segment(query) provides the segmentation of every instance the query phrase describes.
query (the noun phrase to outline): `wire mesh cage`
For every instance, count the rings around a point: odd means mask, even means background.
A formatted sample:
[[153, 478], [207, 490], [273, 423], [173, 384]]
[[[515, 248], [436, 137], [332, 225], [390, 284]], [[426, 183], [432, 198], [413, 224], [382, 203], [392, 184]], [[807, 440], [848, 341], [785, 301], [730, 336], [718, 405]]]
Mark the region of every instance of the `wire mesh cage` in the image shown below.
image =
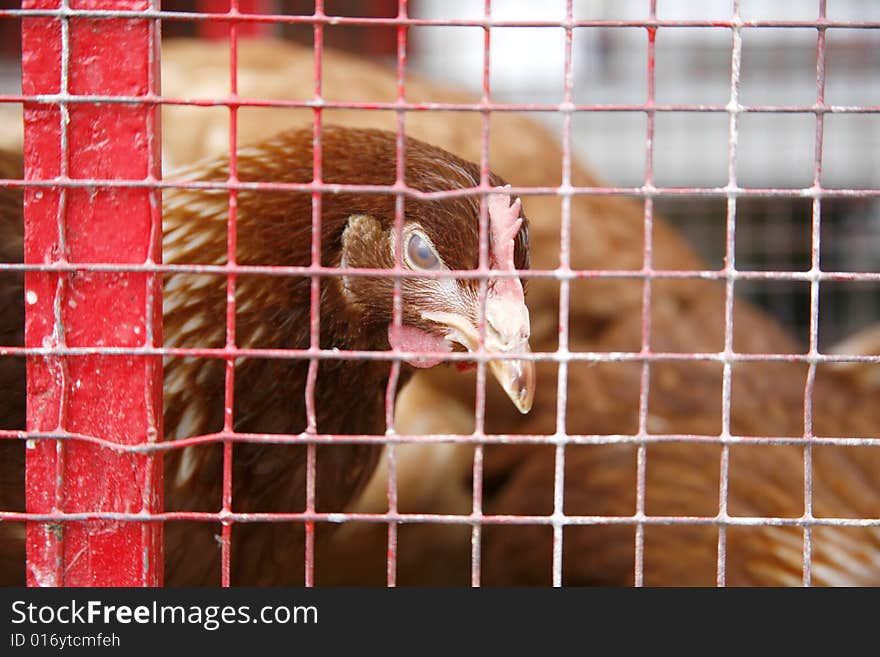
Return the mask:
[[[28, 0], [0, 5], [0, 34], [21, 37], [22, 58], [6, 50], [0, 74], [0, 225], [8, 234], [0, 253], [0, 293], [8, 323], [0, 326], [0, 380], [10, 392], [0, 404], [0, 582], [39, 585], [283, 584], [431, 585], [831, 585], [880, 583], [880, 415], [871, 399], [879, 393], [880, 85], [880, 14], [870, 2], [673, 2], [669, 0], [436, 2]], [[527, 287], [529, 343], [498, 341], [516, 306], [494, 315], [501, 289], [519, 295]], [[404, 341], [427, 312], [445, 327], [442, 340]], [[427, 226], [469, 208], [468, 229], [445, 237]], [[472, 302], [472, 327], [441, 302], [464, 291]], [[388, 241], [379, 260], [354, 260], [376, 236]], [[380, 339], [368, 338], [374, 306], [386, 309]], [[529, 236], [517, 222], [520, 198]]]

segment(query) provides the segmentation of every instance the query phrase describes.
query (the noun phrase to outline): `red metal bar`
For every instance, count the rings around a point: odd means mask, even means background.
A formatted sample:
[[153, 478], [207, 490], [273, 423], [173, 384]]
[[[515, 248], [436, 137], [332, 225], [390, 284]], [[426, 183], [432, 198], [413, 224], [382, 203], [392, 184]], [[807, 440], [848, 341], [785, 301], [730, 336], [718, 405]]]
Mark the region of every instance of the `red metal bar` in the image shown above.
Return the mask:
[[[728, 113], [728, 105], [710, 104], [645, 103], [576, 103], [570, 104], [492, 102], [490, 108], [491, 112], [542, 112], [553, 113], [571, 110], [577, 112], [616, 112], [639, 113], [648, 111], [661, 112]], [[71, 103], [92, 103], [96, 102], [138, 104], [159, 104], [201, 107], [226, 106], [312, 108], [319, 103], [313, 100], [292, 100], [273, 98], [217, 98], [131, 97], [95, 95], [80, 95], [67, 101]], [[484, 112], [488, 108], [480, 103], [414, 102], [399, 101], [387, 102], [365, 102], [324, 99], [319, 104], [326, 109], [349, 109], [442, 112]], [[803, 113], [826, 114], [863, 114], [880, 113], [880, 105], [829, 105], [823, 102], [807, 105], [740, 105], [739, 113], [757, 113], [792, 114]], [[0, 102], [23, 102], [43, 100], [43, 98], [21, 94], [0, 94]]]
[[[644, 216], [643, 269], [645, 273], [642, 292], [641, 339], [641, 354], [651, 355], [651, 317], [653, 266], [653, 220], [654, 212], [653, 197], [646, 197], [644, 201]], [[638, 428], [639, 441], [636, 456], [636, 517], [645, 517], [647, 450], [645, 439], [648, 432], [647, 426], [650, 383], [650, 362], [646, 359], [642, 365], [640, 377]], [[654, 188], [654, 141], [656, 112], [648, 110], [646, 114], [645, 167], [644, 187]], [[656, 27], [647, 27], [647, 76], [646, 105], [653, 106], [655, 98]], [[641, 587], [644, 582], [644, 524], [640, 522], [635, 526], [634, 547], [634, 586]], [[650, 17], [655, 20], [657, 5], [656, 0], [650, 0]]]
[[[435, 200], [473, 195], [492, 190], [487, 185], [446, 191], [424, 192], [409, 188], [401, 190], [385, 185], [300, 183], [241, 182], [237, 183], [205, 181], [146, 181], [116, 180], [108, 178], [96, 178], [87, 180], [25, 181], [0, 179], [0, 186], [23, 188], [106, 188], [145, 188], [156, 189], [167, 188], [201, 190], [261, 190], [336, 193], [350, 192], [372, 194], [402, 193], [406, 196], [426, 200]], [[725, 198], [732, 196], [740, 198], [880, 198], [880, 189], [874, 188], [782, 188], [738, 187], [734, 189], [727, 187], [664, 187], [650, 186], [629, 187], [594, 186], [590, 187], [571, 187], [571, 195], [596, 196], [624, 196], [638, 198], [658, 197]], [[560, 187], [526, 187], [512, 186], [508, 191], [512, 195], [560, 195]], [[34, 98], [35, 103], [46, 102], [43, 98]], [[372, 109], [363, 105], [360, 109]], [[737, 272], [738, 275], [751, 272]]]
[[[237, 265], [237, 224], [238, 192], [230, 188], [228, 203], [227, 236], [227, 265], [234, 270], [227, 275], [226, 340], [226, 349], [234, 348], [236, 343], [236, 298], [237, 278], [234, 269]], [[224, 389], [224, 431], [231, 433], [234, 429], [234, 390], [235, 358], [226, 358]], [[226, 440], [223, 447], [222, 514], [232, 513], [233, 442]], [[221, 587], [231, 586], [231, 570], [232, 522], [223, 521], [221, 531]], [[239, 24], [233, 23], [229, 24], [230, 98], [236, 98], [238, 94], [238, 73], [237, 69]], [[237, 167], [237, 107], [233, 106], [230, 110], [229, 139], [229, 182], [233, 183], [238, 182]], [[240, 3], [235, 0], [229, 0], [229, 11], [238, 11]]]
[[[60, 347], [55, 348], [37, 347], [0, 347], [0, 356], [65, 357], [98, 355], [117, 356], [170, 356], [226, 359], [230, 357], [335, 360], [388, 360], [407, 361], [428, 356], [437, 357], [433, 352], [388, 352], [353, 350], [337, 350], [255, 349], [237, 348], [233, 350], [213, 348], [76, 347]], [[880, 363], [880, 356], [821, 354], [814, 356], [804, 353], [731, 353], [729, 359], [721, 352], [655, 352], [648, 354], [627, 351], [619, 352], [581, 351], [561, 355], [556, 352], [532, 352], [518, 359], [550, 362], [573, 361], [597, 363], [602, 362], [644, 362], [685, 361], [730, 362], [843, 363]], [[487, 362], [493, 360], [516, 359], [511, 353], [499, 352], [472, 353], [452, 352], [437, 358], [444, 362]]]
[[[484, 454], [483, 443], [479, 442], [485, 435], [485, 392], [486, 370], [485, 363], [477, 362], [474, 408], [474, 434], [475, 442], [473, 456], [472, 481], [472, 515], [482, 519], [483, 509], [483, 476]], [[491, 31], [487, 25], [483, 30], [482, 93], [479, 104], [483, 109], [481, 117], [480, 187], [488, 187], [489, 179], [490, 112], [485, 109], [491, 107]], [[482, 561], [482, 521], [473, 524], [471, 535], [471, 587], [478, 587], [481, 583]], [[488, 209], [486, 195], [480, 197], [479, 236], [479, 267], [482, 271], [488, 265]], [[483, 351], [485, 336], [485, 305], [487, 294], [487, 283], [485, 278], [481, 278], [479, 290], [480, 298], [480, 311], [478, 319], [478, 328], [480, 339], [479, 352]], [[486, 21], [491, 20], [491, 0], [484, 0], [483, 16]]]
[[[35, 347], [0, 347], [0, 356], [65, 357], [100, 355], [113, 356], [166, 356], [228, 359], [230, 357], [335, 360], [389, 360], [406, 361], [426, 356], [425, 352], [386, 352], [354, 350], [335, 350], [253, 349], [237, 348], [233, 350], [212, 348], [81, 347], [60, 347], [55, 348]], [[880, 363], [880, 356], [821, 354], [814, 356], [804, 353], [764, 353], [748, 354], [732, 353], [729, 358], [722, 353], [704, 352], [655, 352], [648, 354], [636, 352], [607, 352], [583, 351], [561, 355], [556, 352], [533, 352], [520, 359], [550, 362], [572, 361], [577, 362], [694, 362], [698, 361], [743, 363], [750, 362], [823, 363]], [[515, 359], [514, 354], [489, 352], [468, 354], [462, 352], [442, 354], [442, 362], [486, 362], [492, 360]], [[10, 432], [0, 431], [0, 437]], [[63, 435], [74, 436], [75, 431]], [[427, 352], [432, 358], [435, 352]]]
[[[304, 391], [307, 423], [306, 434], [311, 436], [317, 433], [315, 396], [319, 359], [314, 357], [309, 360], [306, 385]], [[320, 277], [312, 276], [310, 282], [310, 325], [309, 352], [320, 350]], [[323, 118], [322, 109], [319, 103], [313, 110], [313, 183], [322, 185], [323, 175], [322, 125]], [[322, 195], [317, 189], [311, 196], [312, 213], [311, 266], [321, 266], [321, 237]], [[321, 101], [323, 94], [323, 58], [324, 34], [323, 25], [316, 22], [314, 26], [313, 46], [314, 52], [314, 101]], [[314, 512], [316, 501], [316, 466], [317, 452], [315, 443], [309, 443], [307, 447], [306, 468], [306, 512]], [[304, 558], [304, 584], [308, 587], [314, 586], [315, 522], [306, 522], [304, 528], [305, 535]], [[324, 17], [324, 0], [315, 0], [314, 17]]]
[[[76, 432], [119, 445], [154, 443], [161, 438], [162, 402], [161, 356], [139, 354], [66, 356], [51, 350], [67, 348], [151, 348], [161, 344], [161, 278], [150, 272], [26, 272], [26, 347], [49, 349], [49, 354], [28, 356], [28, 431]], [[162, 524], [157, 522], [118, 522], [103, 513], [149, 514], [162, 512], [161, 456], [125, 453], [83, 442], [31, 438], [27, 455], [27, 509], [30, 514], [86, 513], [99, 515], [85, 522], [29, 521], [27, 528], [27, 584], [34, 586], [152, 586], [162, 584]], [[158, 92], [158, 26], [151, 19], [67, 19], [68, 2], [61, 0], [26, 0], [23, 8], [62, 10], [56, 15], [23, 19], [23, 87], [25, 94], [115, 94], [135, 97]], [[150, 264], [161, 262], [161, 219], [158, 192], [147, 187], [104, 189], [95, 186], [73, 189], [51, 187], [25, 189], [25, 262], [31, 264], [105, 263]], [[56, 181], [99, 178], [151, 181], [160, 177], [158, 113], [147, 106], [69, 104], [25, 104], [25, 162], [27, 180]], [[158, 10], [158, 0], [70, 0], [69, 9]]]
[[[131, 265], [108, 263], [85, 264], [68, 262], [45, 264], [18, 264], [0, 263], [0, 271], [36, 271], [56, 273], [65, 272], [138, 272], [159, 274], [172, 273], [211, 274], [225, 274], [227, 270], [224, 265], [154, 264]], [[722, 270], [657, 270], [650, 272], [639, 270], [551, 270], [533, 269], [519, 273], [521, 278], [552, 278], [560, 280], [572, 280], [596, 277], [613, 278], [643, 278], [647, 276], [657, 279], [673, 279], [690, 278], [710, 280], [723, 280], [728, 275]], [[793, 281], [811, 281], [814, 276], [820, 281], [880, 282], [880, 272], [843, 272], [824, 270], [817, 273], [792, 271], [739, 270], [734, 273], [738, 280]], [[395, 276], [394, 269], [365, 269], [298, 266], [274, 266], [238, 265], [234, 271], [238, 274], [261, 274], [269, 276], [328, 275], [361, 276]], [[403, 270], [398, 275], [404, 278], [454, 279], [459, 280], [478, 279], [486, 275], [477, 270], [450, 270], [414, 273]], [[34, 350], [0, 347], [0, 355], [26, 354]], [[173, 355], [198, 355], [187, 353], [187, 348], [169, 349], [162, 354]], [[499, 278], [514, 277], [510, 272], [498, 272], [495, 276]]]
[[[744, 527], [776, 526], [781, 527], [827, 526], [873, 528], [880, 528], [880, 518], [844, 517], [825, 516], [816, 518], [763, 516], [732, 516], [728, 518], [696, 515], [618, 516], [586, 515], [567, 515], [561, 520], [550, 515], [464, 514], [412, 513], [348, 513], [326, 512], [302, 513], [290, 512], [286, 513], [232, 513], [227, 516], [228, 521], [236, 523], [291, 523], [316, 522], [338, 524], [351, 522], [423, 524], [429, 523], [459, 525], [539, 525], [550, 526], [560, 522], [565, 526], [634, 525], [641, 523], [654, 526], [715, 526], [722, 525]], [[172, 521], [218, 522], [218, 514], [209, 512], [169, 512], [151, 515], [147, 520], [138, 514], [111, 513], [31, 514], [16, 512], [0, 512], [0, 518], [11, 521], [82, 523], [87, 524], [94, 519], [135, 524], [159, 524]]]
[[[629, 27], [712, 28], [836, 28], [875, 29], [880, 28], [880, 21], [872, 20], [805, 19], [787, 20], [718, 20], [696, 19], [690, 20], [668, 19], [632, 19], [628, 20], [580, 19], [569, 21], [564, 25], [558, 20], [447, 19], [434, 19], [362, 16], [312, 15], [289, 15], [267, 12], [230, 15], [225, 9], [220, 12], [187, 12], [147, 10], [143, 11], [94, 9], [90, 8], [77, 12], [83, 17], [100, 17], [117, 16], [122, 11], [127, 18], [160, 18], [164, 21], [187, 21], [204, 22], [211, 21], [277, 24], [302, 24], [313, 25], [318, 23], [336, 26], [351, 25], [396, 27], [401, 26], [500, 27], [539, 27], [558, 28], [562, 27], [623, 28]], [[0, 10], [0, 18], [39, 16], [46, 15], [45, 6], [35, 7], [31, 9], [16, 10], [10, 9]]]
[[[406, 146], [405, 125], [406, 113], [398, 109], [396, 116], [395, 171], [395, 188], [405, 189], [405, 152]], [[397, 102], [405, 102], [407, 50], [407, 29], [402, 23], [396, 29], [397, 89]], [[385, 409], [386, 435], [392, 435], [396, 430], [394, 415], [396, 402], [396, 395], [400, 373], [400, 361], [394, 361], [391, 368], [385, 394]], [[388, 466], [388, 476], [386, 488], [386, 496], [389, 514], [397, 514], [398, 508], [397, 452], [395, 444], [388, 444], [385, 449]], [[387, 526], [386, 571], [386, 583], [389, 588], [397, 585], [398, 529], [397, 522], [389, 522]], [[395, 194], [394, 232], [395, 236], [394, 272], [403, 272], [402, 253], [405, 198], [400, 192]], [[402, 297], [401, 280], [395, 277], [392, 294], [392, 331], [399, 331], [402, 323]], [[398, 18], [406, 18], [408, 9], [406, 0], [399, 0], [397, 7]], [[392, 344], [392, 353], [397, 352], [397, 346]]]
[[[813, 423], [813, 394], [816, 372], [816, 357], [818, 353], [819, 307], [819, 276], [814, 276], [810, 284], [809, 356], [813, 357], [809, 362], [804, 394], [804, 516], [808, 521], [813, 519], [813, 476], [812, 455]], [[821, 273], [820, 253], [821, 215], [821, 200], [817, 195], [812, 202], [811, 251], [811, 274]], [[825, 103], [826, 43], [826, 30], [820, 27], [817, 31], [816, 66], [816, 103]], [[822, 165], [824, 138], [824, 115], [817, 113], [814, 149], [813, 178], [813, 187], [817, 190], [822, 189]], [[809, 522], [804, 525], [803, 548], [803, 586], [810, 586], [812, 581], [812, 524]], [[819, 19], [824, 20], [826, 16], [826, 0], [819, 0]]]
[[[474, 434], [441, 434], [419, 435], [400, 434], [389, 436], [370, 434], [316, 434], [312, 436], [303, 435], [218, 432], [170, 442], [139, 445], [121, 445], [83, 434], [47, 431], [24, 432], [15, 430], [0, 430], [0, 439], [21, 439], [26, 436], [32, 439], [53, 439], [95, 445], [121, 453], [136, 454], [147, 454], [183, 449], [189, 446], [222, 443], [227, 440], [239, 443], [258, 442], [262, 444], [301, 445], [306, 438], [316, 444], [405, 444], [416, 440], [422, 443], [450, 443], [469, 444], [473, 442]], [[880, 438], [826, 437], [809, 438], [789, 436], [764, 437], [756, 436], [728, 436], [697, 434], [650, 434], [643, 438], [636, 435], [606, 434], [568, 434], [565, 438], [567, 445], [590, 445], [687, 442], [710, 444], [790, 445], [820, 445], [880, 447]], [[555, 435], [533, 434], [491, 434], [479, 439], [484, 444], [514, 444], [555, 445], [559, 440]], [[16, 512], [0, 512], [0, 519], [21, 520], [21, 515]], [[69, 516], [59, 512], [58, 514], [39, 514], [40, 518], [54, 518], [63, 519]]]
[[[724, 340], [724, 357], [722, 373], [722, 421], [721, 436], [730, 436], [732, 375], [734, 290], [736, 267], [736, 231], [737, 197], [732, 195], [727, 198], [724, 268], [725, 274]], [[727, 171], [728, 187], [734, 190], [737, 186], [737, 172], [740, 76], [742, 56], [742, 39], [741, 30], [735, 27], [732, 31], [730, 88]], [[724, 521], [719, 526], [716, 565], [716, 585], [725, 587], [727, 576], [727, 534], [729, 479], [729, 466], [730, 460], [729, 447], [725, 442], [722, 446], [719, 467], [719, 504], [718, 517]], [[739, 1], [734, 0], [733, 17], [739, 19]]]
[[[222, 40], [228, 38], [231, 24], [237, 25], [237, 32], [239, 36], [267, 36], [272, 34], [277, 27], [278, 23], [268, 22], [253, 22], [231, 23], [224, 21], [203, 20], [197, 22], [197, 32], [200, 37], [215, 40]], [[199, 0], [198, 5], [199, 12], [211, 14], [227, 14], [234, 15], [240, 13], [262, 15], [271, 14], [276, 11], [276, 3], [272, 0], [219, 0]]]

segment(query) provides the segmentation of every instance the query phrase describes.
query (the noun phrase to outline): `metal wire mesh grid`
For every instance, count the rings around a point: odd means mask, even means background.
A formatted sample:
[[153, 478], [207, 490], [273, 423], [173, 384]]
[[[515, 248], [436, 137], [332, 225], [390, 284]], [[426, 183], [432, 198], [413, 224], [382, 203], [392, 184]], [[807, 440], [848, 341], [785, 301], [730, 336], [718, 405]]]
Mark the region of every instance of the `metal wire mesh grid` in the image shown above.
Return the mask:
[[[552, 583], [562, 585], [563, 529], [568, 526], [626, 524], [635, 527], [634, 584], [644, 584], [645, 527], [655, 524], [712, 525], [718, 528], [717, 584], [726, 584], [728, 526], [795, 526], [803, 528], [803, 583], [811, 584], [813, 526], [880, 527], [880, 518], [815, 517], [812, 510], [812, 446], [817, 445], [880, 446], [879, 438], [816, 437], [812, 429], [812, 388], [818, 364], [837, 362], [880, 363], [880, 357], [820, 353], [818, 342], [819, 287], [823, 281], [880, 281], [880, 272], [823, 271], [820, 265], [822, 201], [832, 198], [878, 198], [876, 189], [827, 189], [822, 186], [822, 154], [825, 116], [830, 113], [877, 114], [880, 106], [830, 106], [825, 103], [825, 30], [831, 27], [878, 29], [879, 23], [828, 21], [824, 1], [819, 1], [816, 21], [741, 21], [736, 1], [729, 21], [659, 21], [654, 0], [648, 21], [575, 21], [570, 0], [563, 22], [494, 21], [487, 1], [483, 21], [434, 21], [410, 18], [403, 0], [396, 18], [370, 19], [327, 16], [319, 0], [312, 16], [242, 14], [233, 0], [228, 14], [161, 12], [155, 2], [133, 11], [77, 9], [62, 1], [58, 8], [6, 11], [2, 16], [58, 19], [65, 35], [72, 21], [121, 19], [211, 21], [229, 23], [230, 97], [196, 101], [161, 97], [152, 87], [144, 96], [86, 95], [68, 93], [69, 46], [62, 40], [62, 83], [58, 94], [1, 96], [0, 101], [67, 106], [79, 103], [133, 104], [150, 109], [165, 104], [229, 107], [231, 144], [237, 144], [237, 110], [242, 107], [308, 107], [314, 112], [314, 181], [308, 184], [246, 183], [238, 181], [236, 148], [229, 151], [229, 181], [219, 183], [158, 180], [71, 179], [64, 170], [53, 180], [2, 180], [0, 185], [55, 190], [132, 188], [158, 193], [163, 188], [228, 190], [229, 197], [227, 265], [207, 265], [84, 263], [59, 261], [48, 264], [0, 265], [0, 271], [53, 273], [110, 272], [145, 274], [193, 273], [224, 275], [227, 281], [226, 342], [224, 348], [170, 348], [157, 346], [149, 328], [142, 345], [126, 347], [2, 347], [0, 356], [67, 358], [86, 355], [220, 358], [226, 363], [224, 428], [220, 433], [163, 443], [146, 440], [130, 445], [67, 431], [2, 431], [1, 438], [93, 444], [130, 454], [155, 454], [206, 443], [223, 443], [223, 491], [221, 512], [81, 513], [23, 513], [0, 511], [0, 520], [39, 523], [71, 523], [99, 519], [151, 524], [174, 520], [221, 522], [222, 585], [229, 586], [233, 524], [255, 522], [302, 522], [305, 528], [305, 584], [315, 584], [314, 523], [362, 521], [388, 524], [387, 584], [396, 584], [398, 523], [468, 524], [472, 531], [471, 582], [481, 584], [481, 528], [493, 524], [546, 525], [553, 529]], [[559, 345], [555, 352], [530, 354], [528, 359], [558, 363], [556, 434], [491, 436], [485, 432], [485, 365], [498, 354], [450, 354], [447, 361], [477, 360], [479, 370], [473, 435], [406, 436], [394, 433], [394, 399], [400, 363], [420, 354], [391, 353], [394, 362], [386, 396], [388, 435], [336, 436], [316, 432], [314, 389], [321, 359], [389, 359], [388, 353], [320, 349], [319, 296], [322, 277], [384, 275], [395, 278], [395, 324], [401, 321], [400, 279], [415, 275], [401, 267], [400, 252], [393, 270], [330, 269], [320, 264], [321, 195], [346, 191], [396, 195], [396, 227], [401, 230], [406, 197], [444, 198], [464, 193], [486, 195], [489, 191], [489, 118], [492, 112], [528, 110], [563, 114], [563, 173], [560, 187], [512, 187], [511, 194], [554, 195], [561, 199], [561, 234], [559, 268], [521, 272], [522, 278], [553, 278], [560, 286]], [[406, 114], [410, 111], [474, 111], [482, 114], [481, 184], [474, 189], [427, 194], [406, 187], [403, 177]], [[407, 28], [416, 25], [467, 25], [484, 29], [483, 98], [472, 104], [421, 104], [406, 102]], [[742, 106], [739, 101], [742, 30], [760, 26], [816, 29], [816, 102], [808, 106]], [[658, 105], [655, 101], [655, 40], [658, 28], [673, 27], [727, 27], [732, 37], [729, 103], [722, 106]], [[237, 95], [238, 25], [283, 22], [313, 25], [315, 60], [314, 98], [305, 102], [242, 98]], [[578, 27], [639, 27], [647, 32], [647, 102], [639, 105], [584, 105], [572, 103], [572, 34]], [[322, 99], [322, 48], [326, 24], [387, 25], [396, 27], [398, 99], [392, 103], [333, 102]], [[392, 109], [398, 117], [397, 181], [394, 186], [328, 185], [322, 182], [321, 134], [324, 109]], [[742, 113], [808, 113], [816, 118], [813, 185], [804, 189], [746, 188], [737, 185], [738, 124]], [[489, 54], [492, 28], [507, 26], [556, 27], [565, 32], [565, 82], [563, 102], [545, 105], [499, 104], [491, 100]], [[236, 264], [237, 194], [243, 190], [283, 190], [309, 192], [312, 197], [312, 264], [307, 267], [252, 266]], [[647, 118], [645, 183], [637, 187], [574, 187], [571, 182], [571, 121], [574, 113], [593, 111], [643, 112]], [[244, 357], [298, 358], [309, 362], [306, 396], [308, 425], [302, 434], [289, 436], [241, 434], [233, 429], [235, 360]], [[654, 184], [654, 131], [658, 111], [719, 112], [729, 117], [728, 182], [721, 188], [660, 188]], [[462, 516], [400, 513], [397, 504], [395, 445], [415, 440], [475, 444], [472, 513]], [[309, 276], [311, 283], [310, 348], [305, 350], [243, 349], [236, 345], [236, 279], [248, 274]], [[645, 512], [647, 445], [667, 441], [711, 442], [721, 444], [719, 507], [715, 517], [654, 517]], [[738, 353], [733, 346], [734, 283], [749, 280], [803, 281], [810, 286], [809, 345], [805, 354]], [[738, 362], [804, 362], [808, 369], [803, 401], [804, 435], [757, 438], [731, 434], [731, 367]], [[804, 514], [799, 518], [731, 516], [727, 510], [731, 444], [796, 444], [804, 449]], [[812, 203], [811, 258], [809, 271], [749, 271], [736, 267], [737, 205], [747, 197], [807, 198]], [[644, 200], [645, 238], [642, 268], [635, 270], [573, 270], [570, 263], [571, 201], [575, 195], [629, 196]], [[700, 278], [724, 282], [724, 348], [718, 353], [665, 353], [651, 349], [651, 282], [666, 278]], [[574, 352], [568, 346], [571, 281], [606, 277], [642, 279], [642, 338], [638, 352]], [[633, 435], [569, 435], [565, 429], [568, 365], [575, 362], [633, 362], [641, 364], [638, 429]], [[308, 444], [305, 512], [301, 513], [243, 514], [232, 511], [232, 446], [238, 441], [265, 441], [281, 444]], [[652, 363], [667, 361], [717, 362], [722, 366], [722, 419], [720, 435], [656, 434], [648, 430], [649, 386]], [[654, 264], [651, 238], [656, 198], [709, 197], [727, 200], [724, 265], [717, 270], [660, 270]], [[563, 507], [566, 446], [612, 443], [637, 445], [636, 511], [628, 517], [566, 515]], [[388, 512], [383, 514], [325, 513], [315, 510], [315, 445], [339, 442], [388, 444]], [[510, 443], [545, 443], [555, 447], [554, 508], [550, 516], [483, 514], [483, 444]], [[488, 282], [485, 202], [481, 211], [481, 260], [479, 269], [432, 274]], [[68, 162], [67, 128], [62, 124], [61, 164]], [[59, 234], [64, 235], [64, 215], [57, 216]]]

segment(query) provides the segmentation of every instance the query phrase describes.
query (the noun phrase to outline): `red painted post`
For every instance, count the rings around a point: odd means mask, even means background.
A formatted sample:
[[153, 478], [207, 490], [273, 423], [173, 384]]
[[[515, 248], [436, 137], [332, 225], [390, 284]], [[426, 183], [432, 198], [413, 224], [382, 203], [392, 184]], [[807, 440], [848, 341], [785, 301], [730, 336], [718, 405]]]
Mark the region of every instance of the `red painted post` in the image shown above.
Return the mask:
[[[24, 8], [60, 10], [58, 15], [23, 19], [23, 94], [51, 96], [44, 102], [25, 103], [25, 163], [27, 180], [57, 181], [60, 186], [25, 190], [25, 261], [30, 264], [77, 264], [75, 272], [29, 271], [26, 275], [26, 346], [44, 351], [28, 357], [27, 430], [85, 435], [122, 445], [144, 444], [161, 440], [162, 398], [162, 357], [131, 354], [132, 349], [161, 345], [161, 277], [146, 272], [96, 272], [95, 263], [142, 264], [161, 261], [161, 204], [158, 190], [146, 187], [67, 186], [93, 180], [151, 181], [160, 178], [158, 115], [155, 105], [65, 101], [80, 96], [142, 96], [158, 91], [158, 24], [148, 18], [78, 17], [75, 10], [142, 11], [158, 7], [158, 0], [24, 0]], [[162, 512], [162, 457], [127, 453], [71, 438], [28, 441], [26, 493], [28, 513], [55, 516], [50, 520], [27, 522], [27, 579], [30, 586], [149, 586], [162, 585], [162, 523], [132, 521], [121, 516], [65, 520], [63, 514], [146, 514]], [[120, 347], [129, 352], [113, 354]]]

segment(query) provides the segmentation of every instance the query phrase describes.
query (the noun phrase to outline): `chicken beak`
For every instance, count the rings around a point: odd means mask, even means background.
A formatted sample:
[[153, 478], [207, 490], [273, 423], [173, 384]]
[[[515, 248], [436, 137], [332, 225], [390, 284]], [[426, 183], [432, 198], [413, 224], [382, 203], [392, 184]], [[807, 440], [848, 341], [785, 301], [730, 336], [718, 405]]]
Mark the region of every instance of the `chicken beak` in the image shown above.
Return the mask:
[[[484, 343], [486, 351], [514, 355], [531, 353], [528, 341], [530, 329], [528, 311], [524, 304], [514, 304], [507, 300], [490, 296], [486, 305], [486, 331]], [[525, 415], [532, 407], [535, 389], [535, 368], [532, 360], [506, 359], [489, 360], [489, 369], [518, 410]], [[460, 344], [472, 353], [479, 350], [480, 343], [479, 330], [471, 321], [456, 313], [440, 312], [425, 312], [422, 317], [449, 328], [445, 339]]]
[[[490, 368], [495, 377], [518, 410], [523, 414], [528, 413], [532, 406], [535, 389], [535, 370], [533, 360], [494, 360], [489, 362]], [[513, 350], [517, 353], [530, 352], [527, 341], [521, 348]]]

